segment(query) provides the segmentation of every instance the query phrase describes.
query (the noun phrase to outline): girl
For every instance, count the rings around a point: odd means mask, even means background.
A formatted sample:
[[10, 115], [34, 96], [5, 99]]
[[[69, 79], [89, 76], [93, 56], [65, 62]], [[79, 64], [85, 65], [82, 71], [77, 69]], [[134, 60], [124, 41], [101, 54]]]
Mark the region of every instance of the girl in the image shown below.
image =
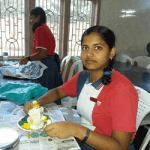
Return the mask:
[[[116, 71], [113, 68], [114, 57], [116, 53], [115, 42], [115, 37], [113, 32], [109, 29], [103, 26], [93, 26], [86, 30], [82, 36], [81, 43], [82, 50], [81, 57], [83, 64], [88, 70], [82, 71], [74, 76], [62, 86], [49, 91], [44, 95], [37, 100], [37, 101], [41, 106], [58, 99], [67, 96], [78, 97], [77, 110], [81, 117], [81, 125], [73, 123], [67, 122], [61, 122], [52, 124], [46, 127], [44, 130], [45, 133], [52, 137], [65, 138], [73, 136], [81, 140], [83, 144], [81, 148], [85, 147], [90, 150], [127, 150], [133, 148], [130, 144], [131, 140], [133, 140], [135, 136], [136, 128], [136, 119], [138, 100], [138, 95], [133, 85], [127, 78]], [[24, 111], [27, 113], [32, 107], [32, 102], [27, 102], [24, 107]]]
[[21, 58], [19, 63], [22, 65], [22, 64], [26, 64], [28, 61], [39, 60], [48, 67], [44, 72], [42, 76], [38, 80], [41, 85], [48, 88], [49, 90], [51, 89], [59, 86], [62, 85], [62, 80], [59, 73], [60, 69], [60, 64], [58, 56], [55, 52], [54, 54], [55, 48], [55, 40], [53, 35], [51, 31], [47, 25], [46, 24], [46, 15], [44, 10], [40, 7], [36, 7], [30, 10], [30, 25], [32, 26], [32, 30], [34, 34], [33, 51], [32, 49], [33, 53], [34, 54], [27, 56]]

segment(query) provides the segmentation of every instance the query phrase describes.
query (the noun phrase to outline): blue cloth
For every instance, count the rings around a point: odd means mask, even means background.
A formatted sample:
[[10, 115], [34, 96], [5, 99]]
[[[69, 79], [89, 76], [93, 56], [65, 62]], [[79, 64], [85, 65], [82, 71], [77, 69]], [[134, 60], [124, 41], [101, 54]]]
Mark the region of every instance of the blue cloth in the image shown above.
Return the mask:
[[6, 99], [10, 101], [20, 103], [20, 104], [24, 104], [28, 101], [36, 100], [38, 98], [48, 91], [48, 89], [39, 85], [35, 83], [18, 83], [8, 82], [6, 83], [0, 87], [0, 98], [2, 99]]

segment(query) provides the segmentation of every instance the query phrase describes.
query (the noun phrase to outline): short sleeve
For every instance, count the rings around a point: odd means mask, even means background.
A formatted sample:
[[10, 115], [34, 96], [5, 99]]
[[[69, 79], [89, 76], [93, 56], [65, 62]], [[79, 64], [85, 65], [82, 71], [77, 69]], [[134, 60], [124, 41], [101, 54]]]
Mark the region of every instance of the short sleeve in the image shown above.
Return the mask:
[[125, 79], [126, 80], [118, 80], [118, 83], [112, 91], [114, 91], [115, 92], [111, 93], [112, 98], [111, 99], [111, 109], [110, 113], [112, 114], [112, 126], [113, 130], [128, 132], [136, 132], [136, 119], [138, 103], [138, 95], [136, 90], [131, 82]]
[[36, 29], [35, 32], [35, 48], [39, 47], [47, 49], [45, 41], [46, 41], [45, 37], [44, 36], [44, 29], [41, 27], [40, 27]]
[[62, 91], [67, 95], [71, 97], [76, 97], [77, 95], [77, 84], [79, 73], [77, 73], [77, 74], [72, 77], [72, 78], [62, 85]]

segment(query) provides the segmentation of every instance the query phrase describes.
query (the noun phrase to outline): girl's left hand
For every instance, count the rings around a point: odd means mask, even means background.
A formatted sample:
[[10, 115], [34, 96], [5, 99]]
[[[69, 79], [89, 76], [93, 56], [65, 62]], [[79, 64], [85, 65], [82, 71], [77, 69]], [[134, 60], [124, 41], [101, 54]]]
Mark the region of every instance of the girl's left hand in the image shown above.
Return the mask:
[[49, 125], [45, 127], [44, 132], [51, 137], [66, 138], [70, 137], [71, 136], [75, 136], [75, 133], [77, 129], [76, 128], [76, 124], [74, 123], [63, 121], [61, 122], [57, 122]]

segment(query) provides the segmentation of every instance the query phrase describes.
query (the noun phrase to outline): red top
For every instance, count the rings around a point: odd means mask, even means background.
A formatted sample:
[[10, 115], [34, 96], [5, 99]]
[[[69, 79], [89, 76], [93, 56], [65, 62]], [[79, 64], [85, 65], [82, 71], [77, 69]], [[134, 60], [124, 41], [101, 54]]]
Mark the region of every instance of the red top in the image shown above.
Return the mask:
[[[136, 90], [131, 82], [125, 76], [114, 70], [114, 72], [112, 75], [112, 80], [110, 84], [109, 85], [105, 85], [100, 93], [97, 98], [97, 100], [101, 102], [101, 105], [98, 106], [96, 102], [95, 105], [93, 109], [92, 116], [93, 125], [96, 127], [94, 131], [100, 134], [105, 135], [111, 137], [112, 135], [112, 130], [122, 131], [127, 132], [133, 132], [132, 137], [133, 140], [135, 138], [136, 126], [136, 118], [138, 106], [138, 95]], [[78, 77], [79, 73], [75, 75], [71, 78], [71, 79], [64, 84], [63, 83], [62, 89], [65, 94], [69, 96], [76, 97], [77, 95], [77, 87]]]
[[47, 55], [54, 55], [55, 47], [55, 39], [51, 31], [47, 25], [45, 24], [41, 25], [43, 26], [38, 27], [35, 31], [34, 37], [33, 48], [33, 54], [37, 53], [38, 52], [37, 48], [42, 48], [47, 50]]

